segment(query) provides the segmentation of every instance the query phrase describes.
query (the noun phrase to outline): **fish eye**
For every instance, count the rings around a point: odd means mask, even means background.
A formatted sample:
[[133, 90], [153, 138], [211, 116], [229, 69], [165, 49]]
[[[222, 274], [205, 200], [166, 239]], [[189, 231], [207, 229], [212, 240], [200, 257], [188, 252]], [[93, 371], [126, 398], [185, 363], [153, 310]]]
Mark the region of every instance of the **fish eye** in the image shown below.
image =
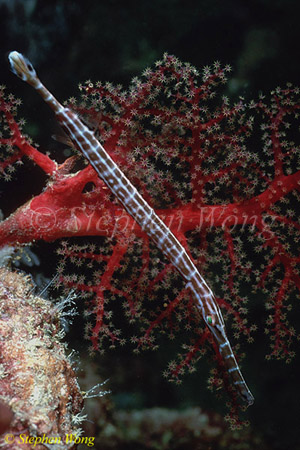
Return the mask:
[[35, 70], [33, 66], [29, 60], [24, 56], [23, 57], [24, 62], [26, 65], [28, 70], [31, 74], [35, 74]]

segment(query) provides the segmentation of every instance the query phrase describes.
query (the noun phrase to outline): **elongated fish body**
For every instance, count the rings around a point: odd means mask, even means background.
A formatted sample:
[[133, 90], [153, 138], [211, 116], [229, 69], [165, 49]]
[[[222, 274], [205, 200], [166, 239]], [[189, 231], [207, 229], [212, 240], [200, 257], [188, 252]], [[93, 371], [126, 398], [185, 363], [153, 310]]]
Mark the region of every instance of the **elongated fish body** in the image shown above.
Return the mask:
[[211, 290], [199, 272], [184, 248], [171, 231], [143, 198], [117, 165], [91, 131], [87, 128], [73, 111], [62, 106], [40, 81], [31, 63], [21, 54], [15, 51], [9, 54], [9, 59], [12, 70], [19, 77], [35, 88], [47, 104], [51, 107], [60, 123], [77, 149], [82, 153], [126, 210], [176, 268], [186, 282], [186, 287], [191, 290], [196, 305], [204, 320], [214, 337], [225, 365], [241, 398], [251, 405], [254, 399], [242, 375], [226, 334], [224, 321], [219, 307]]

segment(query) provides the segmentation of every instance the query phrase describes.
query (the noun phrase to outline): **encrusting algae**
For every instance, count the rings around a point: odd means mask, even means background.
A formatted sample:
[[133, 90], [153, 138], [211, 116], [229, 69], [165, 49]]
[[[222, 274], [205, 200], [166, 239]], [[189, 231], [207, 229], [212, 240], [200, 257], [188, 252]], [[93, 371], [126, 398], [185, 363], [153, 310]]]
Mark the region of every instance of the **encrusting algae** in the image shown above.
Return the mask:
[[[61, 340], [64, 334], [60, 324], [60, 313], [58, 308], [50, 302], [33, 294], [33, 287], [30, 278], [4, 267], [0, 267], [0, 402], [7, 413], [6, 422], [4, 427], [5, 431], [0, 438], [0, 448], [6, 450], [20, 449], [25, 450], [34, 448], [40, 450], [47, 448], [54, 450], [76, 448], [73, 442], [66, 443], [66, 436], [75, 436], [80, 434], [79, 426], [82, 419], [81, 414], [83, 399], [72, 365], [66, 353], [66, 347]], [[36, 440], [42, 436], [45, 440]]]

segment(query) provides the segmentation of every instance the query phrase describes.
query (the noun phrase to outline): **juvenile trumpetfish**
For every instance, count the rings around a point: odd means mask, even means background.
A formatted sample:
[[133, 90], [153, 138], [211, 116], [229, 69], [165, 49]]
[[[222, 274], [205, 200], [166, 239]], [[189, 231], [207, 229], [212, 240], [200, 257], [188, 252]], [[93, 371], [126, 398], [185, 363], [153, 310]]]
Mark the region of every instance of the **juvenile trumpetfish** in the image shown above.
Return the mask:
[[53, 110], [59, 122], [75, 146], [91, 164], [98, 174], [125, 209], [177, 269], [186, 282], [186, 288], [191, 291], [197, 308], [214, 338], [225, 365], [241, 398], [251, 405], [254, 399], [242, 375], [226, 334], [224, 321], [219, 307], [213, 293], [189, 256], [185, 249], [171, 231], [144, 199], [117, 165], [94, 135], [83, 123], [73, 111], [62, 106], [40, 81], [31, 63], [20, 53], [14, 51], [9, 54], [9, 59], [12, 70], [19, 77], [35, 88], [44, 100]]

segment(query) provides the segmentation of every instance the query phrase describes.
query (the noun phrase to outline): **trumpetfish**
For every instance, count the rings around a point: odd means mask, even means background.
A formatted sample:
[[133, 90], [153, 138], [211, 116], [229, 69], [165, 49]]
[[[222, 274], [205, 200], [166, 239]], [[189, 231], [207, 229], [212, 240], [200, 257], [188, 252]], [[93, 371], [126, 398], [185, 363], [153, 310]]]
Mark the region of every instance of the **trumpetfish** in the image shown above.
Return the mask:
[[240, 397], [250, 405], [255, 401], [244, 379], [226, 334], [225, 325], [221, 311], [213, 293], [185, 249], [179, 241], [132, 184], [96, 138], [94, 134], [80, 119], [76, 113], [60, 104], [58, 100], [52, 95], [39, 79], [30, 61], [18, 52], [14, 51], [9, 54], [9, 60], [12, 70], [16, 75], [35, 89], [54, 112], [58, 121], [76, 148], [80, 151], [93, 167], [99, 176], [123, 206], [127, 212], [140, 226], [175, 267], [184, 279], [186, 283], [186, 287], [192, 294], [197, 308], [200, 312], [206, 325], [212, 334], [214, 338], [227, 370]]

